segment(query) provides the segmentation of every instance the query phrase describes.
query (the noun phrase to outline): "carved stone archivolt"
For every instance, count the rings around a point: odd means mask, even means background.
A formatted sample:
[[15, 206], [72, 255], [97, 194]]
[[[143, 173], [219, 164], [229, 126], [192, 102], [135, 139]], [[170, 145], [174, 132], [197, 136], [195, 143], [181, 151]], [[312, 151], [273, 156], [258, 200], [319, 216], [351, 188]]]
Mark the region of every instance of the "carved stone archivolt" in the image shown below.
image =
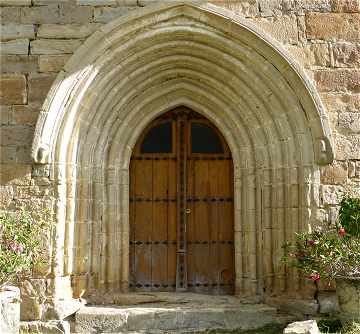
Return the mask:
[[132, 149], [145, 127], [159, 115], [182, 104], [205, 116], [215, 124], [225, 137], [232, 153], [234, 163], [235, 251], [236, 293], [245, 295], [279, 294], [291, 291], [302, 295], [303, 288], [295, 273], [286, 274], [279, 264], [282, 253], [282, 243], [297, 231], [308, 227], [311, 223], [314, 210], [318, 205], [319, 165], [331, 163], [333, 156], [331, 132], [326, 114], [314, 88], [301, 69], [288, 55], [281, 46], [251, 24], [230, 12], [210, 5], [177, 3], [153, 6], [137, 10], [106, 25], [92, 35], [72, 57], [58, 76], [42, 108], [33, 145], [33, 158], [36, 163], [50, 164], [57, 189], [57, 231], [54, 243], [53, 273], [58, 276], [71, 275], [75, 296], [102, 288], [127, 291], [129, 279], [129, 166]]

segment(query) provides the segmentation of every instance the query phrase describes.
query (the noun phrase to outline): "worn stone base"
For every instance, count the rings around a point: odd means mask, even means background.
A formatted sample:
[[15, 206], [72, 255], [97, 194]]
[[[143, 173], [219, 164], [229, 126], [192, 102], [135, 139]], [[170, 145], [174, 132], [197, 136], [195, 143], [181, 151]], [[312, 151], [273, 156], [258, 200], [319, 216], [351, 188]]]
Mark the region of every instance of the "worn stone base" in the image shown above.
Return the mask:
[[[77, 333], [120, 333], [139, 332], [156, 333], [176, 330], [185, 332], [198, 331], [210, 329], [241, 329], [245, 330], [259, 328], [277, 321], [277, 312], [276, 308], [261, 304], [247, 304], [234, 296], [207, 296], [188, 293], [178, 294], [156, 293], [158, 294], [148, 294], [150, 302], [146, 304], [146, 294], [134, 294], [134, 300], [140, 304], [121, 306], [117, 305], [105, 306], [86, 306], [76, 313], [76, 322], [75, 329]], [[152, 302], [154, 296], [160, 301]]]
[[67, 321], [57, 320], [54, 320], [50, 321], [45, 321], [47, 322], [37, 321], [21, 322], [20, 325], [20, 330], [24, 333], [31, 333], [54, 334], [70, 334], [70, 325]]
[[18, 288], [10, 286], [12, 287], [4, 287], [0, 292], [0, 333], [5, 334], [14, 334], [18, 333], [19, 329], [20, 317], [20, 292]]

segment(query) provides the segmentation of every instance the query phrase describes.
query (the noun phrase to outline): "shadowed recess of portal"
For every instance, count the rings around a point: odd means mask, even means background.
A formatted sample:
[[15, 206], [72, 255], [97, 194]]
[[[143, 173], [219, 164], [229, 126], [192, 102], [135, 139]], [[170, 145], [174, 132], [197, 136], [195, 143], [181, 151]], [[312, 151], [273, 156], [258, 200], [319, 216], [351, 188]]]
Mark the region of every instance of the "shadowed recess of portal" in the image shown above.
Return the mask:
[[194, 121], [191, 125], [191, 147], [192, 153], [222, 153], [224, 152], [222, 144], [220, 139], [214, 130], [210, 127], [200, 123], [195, 123]]
[[172, 153], [172, 126], [171, 122], [166, 122], [154, 127], [150, 129], [142, 143], [141, 148], [141, 153]]

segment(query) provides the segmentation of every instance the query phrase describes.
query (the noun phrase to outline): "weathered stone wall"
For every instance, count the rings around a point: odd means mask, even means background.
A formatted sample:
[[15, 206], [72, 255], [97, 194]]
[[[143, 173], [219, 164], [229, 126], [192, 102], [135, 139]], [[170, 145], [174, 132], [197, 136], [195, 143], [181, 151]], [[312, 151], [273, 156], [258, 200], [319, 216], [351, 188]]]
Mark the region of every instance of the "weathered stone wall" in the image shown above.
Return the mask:
[[[95, 31], [108, 22], [137, 8], [150, 5], [157, 0], [0, 0], [1, 35], [0, 118], [1, 125], [0, 160], [0, 208], [10, 208], [31, 202], [41, 207], [55, 208], [57, 204], [57, 195], [50, 169], [46, 166], [32, 164], [30, 153], [35, 125], [43, 102], [57, 74], [78, 47]], [[315, 215], [319, 221], [335, 219], [337, 205], [345, 191], [360, 197], [360, 0], [213, 0], [213, 4], [227, 8], [253, 22], [282, 44], [304, 68], [309, 76], [315, 83], [330, 118], [335, 142], [335, 160], [331, 165], [322, 167], [320, 192], [315, 195], [319, 207]], [[39, 275], [45, 274], [44, 269]]]

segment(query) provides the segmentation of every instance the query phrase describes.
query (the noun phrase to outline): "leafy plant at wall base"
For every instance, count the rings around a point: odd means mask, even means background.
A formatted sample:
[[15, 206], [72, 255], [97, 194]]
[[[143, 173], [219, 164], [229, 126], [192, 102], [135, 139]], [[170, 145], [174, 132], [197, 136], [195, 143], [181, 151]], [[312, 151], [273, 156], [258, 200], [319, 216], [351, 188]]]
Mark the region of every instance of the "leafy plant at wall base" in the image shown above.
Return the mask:
[[283, 260], [284, 263], [300, 270], [304, 276], [316, 282], [321, 279], [329, 282], [338, 277], [360, 277], [360, 200], [356, 198], [345, 197], [340, 203], [339, 218], [337, 224], [328, 224], [313, 231], [297, 233], [294, 241], [288, 242], [284, 245], [285, 253]]
[[30, 275], [33, 267], [45, 261], [45, 256], [43, 238], [50, 232], [51, 228], [50, 220], [51, 216], [48, 211], [39, 212], [34, 208], [22, 208], [14, 212], [0, 212], [0, 288], [6, 284], [14, 282], [17, 276], [23, 276]]
[[356, 237], [360, 237], [360, 199], [358, 198], [344, 197], [340, 203], [339, 218], [339, 222], [341, 225], [347, 232], [349, 234]]

